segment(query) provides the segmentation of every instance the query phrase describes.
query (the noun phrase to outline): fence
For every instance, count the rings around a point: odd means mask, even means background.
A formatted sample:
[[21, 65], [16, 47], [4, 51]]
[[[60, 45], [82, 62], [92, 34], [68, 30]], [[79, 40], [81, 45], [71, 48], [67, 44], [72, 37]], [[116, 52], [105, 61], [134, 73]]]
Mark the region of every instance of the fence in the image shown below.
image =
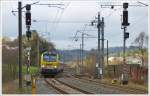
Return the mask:
[[[139, 81], [148, 82], [148, 68], [143, 67], [138, 64], [127, 64], [127, 71], [129, 75], [129, 79], [133, 81]], [[122, 73], [123, 65], [121, 64], [119, 65], [109, 65], [107, 69], [108, 71], [108, 76], [112, 78], [120, 78], [120, 77]]]

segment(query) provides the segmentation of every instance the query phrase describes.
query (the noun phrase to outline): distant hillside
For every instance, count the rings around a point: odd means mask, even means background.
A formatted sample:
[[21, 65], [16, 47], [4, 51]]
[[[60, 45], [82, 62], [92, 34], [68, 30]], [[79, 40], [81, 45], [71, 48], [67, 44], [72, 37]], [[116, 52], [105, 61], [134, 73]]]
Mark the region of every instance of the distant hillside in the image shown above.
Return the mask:
[[[72, 50], [59, 50], [59, 51], [63, 56], [63, 60], [64, 62], [69, 61], [71, 61], [77, 59], [77, 57], [80, 57], [80, 53], [81, 53], [80, 49], [76, 49]], [[123, 49], [123, 47], [110, 47], [109, 50], [109, 54], [113, 54], [121, 52]], [[83, 55], [82, 59], [83, 58], [88, 55], [88, 54], [92, 52], [97, 53], [96, 51], [98, 50], [93, 49], [89, 51], [85, 50], [84, 50]], [[133, 50], [137, 48], [133, 46], [132, 46], [127, 48], [126, 47], [126, 51]], [[107, 51], [106, 47], [104, 50], [105, 56], [107, 52]]]
[[[63, 56], [63, 61], [67, 62], [65, 61], [71, 61], [75, 59], [77, 59], [77, 57], [82, 57], [80, 56], [81, 52], [79, 49], [75, 49], [73, 50], [59, 50], [59, 51]], [[83, 56], [84, 58], [88, 53], [90, 51], [85, 51], [84, 49]]]
[[[123, 47], [110, 47], [109, 50], [109, 55], [112, 55], [118, 53], [123, 52]], [[126, 47], [126, 53], [128, 51], [135, 50], [138, 48], [135, 46], [129, 46], [131, 47]], [[107, 51], [105, 48], [105, 56]]]

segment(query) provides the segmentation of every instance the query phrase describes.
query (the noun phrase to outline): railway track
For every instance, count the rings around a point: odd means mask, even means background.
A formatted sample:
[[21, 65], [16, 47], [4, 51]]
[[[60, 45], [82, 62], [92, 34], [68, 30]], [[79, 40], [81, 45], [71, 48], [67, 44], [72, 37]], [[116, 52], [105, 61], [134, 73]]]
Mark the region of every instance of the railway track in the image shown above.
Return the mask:
[[145, 94], [149, 93], [145, 90], [134, 88], [135, 89], [128, 87], [126, 87], [118, 85], [114, 85], [106, 83], [102, 83], [102, 82], [95, 81], [91, 79], [78, 77], [79, 76], [74, 76], [74, 78], [81, 80], [93, 82], [97, 84], [101, 85], [105, 87], [111, 88], [119, 90], [124, 91], [131, 94]]
[[91, 93], [76, 87], [68, 84], [55, 78], [51, 79], [47, 79], [49, 78], [45, 79], [45, 81], [48, 85], [52, 87], [60, 93], [63, 94], [94, 94], [92, 93]]

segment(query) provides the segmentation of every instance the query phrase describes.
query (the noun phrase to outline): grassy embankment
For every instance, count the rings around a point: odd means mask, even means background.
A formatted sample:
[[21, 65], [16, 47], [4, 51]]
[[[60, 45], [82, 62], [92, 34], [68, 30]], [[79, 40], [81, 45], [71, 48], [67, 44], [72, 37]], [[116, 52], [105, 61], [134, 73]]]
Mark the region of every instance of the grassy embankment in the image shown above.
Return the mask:
[[[38, 73], [38, 71], [39, 71], [37, 66], [30, 66], [30, 74], [33, 75]], [[24, 76], [27, 72], [27, 68], [28, 67], [24, 66], [22, 68], [22, 73]]]

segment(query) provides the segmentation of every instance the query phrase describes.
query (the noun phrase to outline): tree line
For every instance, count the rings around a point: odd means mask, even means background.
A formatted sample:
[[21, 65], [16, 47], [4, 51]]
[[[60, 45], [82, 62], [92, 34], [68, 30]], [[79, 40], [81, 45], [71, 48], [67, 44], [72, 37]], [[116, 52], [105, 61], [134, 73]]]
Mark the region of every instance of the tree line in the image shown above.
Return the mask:
[[[18, 47], [18, 38], [17, 38], [13, 40], [12, 40], [8, 37], [3, 37], [2, 40], [2, 82], [6, 82], [16, 79], [18, 76], [18, 50], [19, 52]], [[54, 49], [55, 48], [54, 44], [50, 42], [43, 38], [44, 37], [39, 36], [38, 32], [35, 30], [32, 31], [32, 36], [30, 40], [28, 41], [25, 34], [24, 36], [23, 34], [22, 39], [22, 51], [23, 55], [22, 53], [23, 62], [22, 60], [23, 66], [25, 66], [27, 61], [26, 61], [27, 59], [25, 50], [27, 47], [31, 47], [31, 66], [38, 66], [37, 64], [38, 56], [37, 58], [38, 51], [38, 47], [39, 47], [39, 54], [40, 54], [45, 51], [50, 49]], [[38, 45], [37, 47], [37, 43], [39, 43], [39, 46]]]

